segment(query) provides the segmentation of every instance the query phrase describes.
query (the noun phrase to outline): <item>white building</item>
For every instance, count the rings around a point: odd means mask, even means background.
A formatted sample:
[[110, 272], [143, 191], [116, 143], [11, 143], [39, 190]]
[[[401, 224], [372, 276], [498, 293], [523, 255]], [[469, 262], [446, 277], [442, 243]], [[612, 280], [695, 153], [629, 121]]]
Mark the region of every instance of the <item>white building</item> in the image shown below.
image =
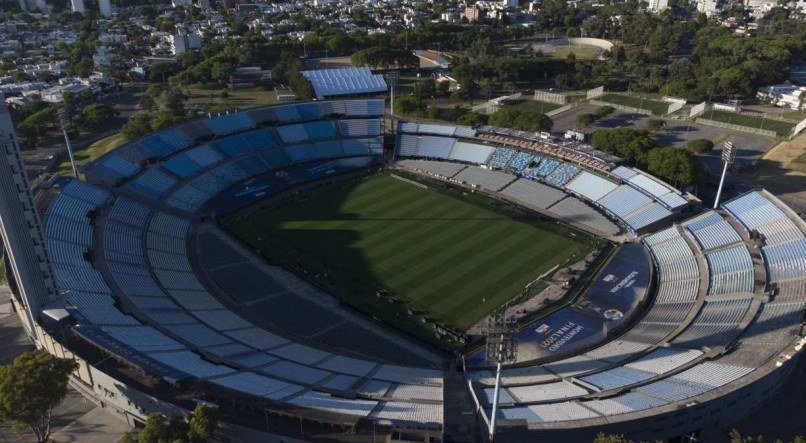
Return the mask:
[[649, 4], [648, 9], [649, 10], [653, 12], [659, 12], [667, 8], [668, 6], [668, 0], [649, 0]]
[[99, 0], [99, 6], [101, 15], [106, 18], [111, 17], [112, 13], [112, 9], [111, 2], [110, 0]]
[[516, 9], [519, 8], [520, 4], [519, 0], [502, 0], [501, 2], [504, 8], [512, 8]]
[[[756, 95], [759, 100], [771, 103], [777, 106], [790, 108], [795, 110], [802, 109], [806, 109], [806, 86], [797, 86], [786, 84], [779, 84], [770, 86], [760, 87]], [[804, 100], [801, 100], [801, 95], [804, 95]]]
[[71, 3], [73, 12], [83, 13], [85, 10], [84, 0], [72, 0]]
[[181, 32], [171, 36], [172, 54], [178, 55], [194, 49], [201, 49], [201, 36], [197, 33], [193, 32], [189, 33]]

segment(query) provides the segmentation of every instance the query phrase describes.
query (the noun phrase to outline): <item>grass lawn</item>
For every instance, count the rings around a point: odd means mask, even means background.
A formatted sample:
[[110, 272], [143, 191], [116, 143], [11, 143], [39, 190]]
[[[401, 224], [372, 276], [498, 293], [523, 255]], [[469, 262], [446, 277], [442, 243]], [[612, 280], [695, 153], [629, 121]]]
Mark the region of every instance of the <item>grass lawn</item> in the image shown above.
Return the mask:
[[655, 115], [665, 115], [667, 112], [669, 107], [669, 103], [644, 98], [643, 100], [640, 96], [615, 94], [605, 94], [597, 100], [625, 106], [650, 110]]
[[511, 105], [509, 105], [513, 107], [525, 111], [535, 111], [544, 114], [553, 110], [561, 107], [562, 105], [529, 99], [525, 99]]
[[[422, 337], [422, 321], [413, 320], [405, 313], [408, 308], [428, 314], [446, 324], [464, 330], [522, 292], [527, 284], [555, 265], [580, 258], [592, 247], [593, 238], [549, 220], [534, 218], [516, 218], [494, 209], [492, 200], [478, 195], [465, 196], [461, 191], [443, 186], [423, 187], [383, 173], [310, 190], [296, 201], [261, 210], [228, 226], [233, 233], [270, 259], [300, 266], [348, 303], [360, 310]], [[382, 288], [405, 303], [396, 303], [375, 293]]]
[[[185, 91], [188, 98], [186, 103], [186, 107], [191, 108], [197, 105], [202, 109], [206, 111], [216, 111], [237, 108], [245, 108], [271, 104], [277, 102], [277, 93], [273, 90], [260, 87], [240, 89], [233, 89], [223, 88], [217, 85], [213, 86], [199, 85], [190, 85]], [[226, 98], [222, 95], [226, 92]]]
[[726, 111], [712, 110], [708, 110], [699, 116], [703, 118], [738, 125], [774, 131], [778, 136], [786, 136], [790, 134], [795, 125], [794, 123], [755, 116], [751, 115], [739, 114]]
[[602, 51], [600, 48], [589, 46], [557, 46], [551, 55], [556, 58], [564, 59], [567, 58], [568, 54], [573, 53], [577, 59], [584, 60], [592, 60], [598, 57]]
[[[79, 166], [91, 161], [120, 146], [126, 142], [125, 137], [120, 133], [98, 140], [85, 148], [74, 152], [76, 162]], [[71, 165], [69, 159], [59, 166], [56, 171], [58, 173], [68, 175], [72, 173]]]

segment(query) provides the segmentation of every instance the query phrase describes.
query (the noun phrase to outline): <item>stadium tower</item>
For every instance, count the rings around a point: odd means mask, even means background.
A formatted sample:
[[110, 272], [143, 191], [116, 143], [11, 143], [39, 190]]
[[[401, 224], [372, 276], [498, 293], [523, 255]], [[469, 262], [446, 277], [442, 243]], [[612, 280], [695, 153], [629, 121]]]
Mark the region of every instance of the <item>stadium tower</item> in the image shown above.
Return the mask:
[[20, 154], [20, 146], [2, 94], [0, 94], [0, 148], [2, 152], [0, 163], [0, 227], [10, 275], [13, 279], [10, 283], [27, 313], [20, 315], [28, 335], [36, 342], [40, 342], [36, 326], [36, 318], [42, 307], [56, 299], [57, 292], [52, 278], [53, 274], [43, 242], [42, 224], [34, 202], [33, 196]]

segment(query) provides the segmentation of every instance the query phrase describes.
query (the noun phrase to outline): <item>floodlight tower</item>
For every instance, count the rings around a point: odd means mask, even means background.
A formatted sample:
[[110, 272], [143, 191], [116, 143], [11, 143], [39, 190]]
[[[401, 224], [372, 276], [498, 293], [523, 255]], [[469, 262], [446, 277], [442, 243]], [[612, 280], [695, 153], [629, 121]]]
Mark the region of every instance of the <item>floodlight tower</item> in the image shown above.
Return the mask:
[[62, 131], [64, 136], [67, 149], [73, 172], [76, 178], [78, 178], [78, 174], [74, 156], [73, 154], [72, 147], [68, 134], [68, 130], [71, 123], [68, 109], [65, 107], [61, 107], [57, 113], [59, 126]]
[[724, 165], [718, 189], [713, 209], [717, 209], [719, 204], [720, 199], [722, 190], [726, 176], [728, 167], [735, 162], [736, 151], [731, 141], [726, 141], [723, 146], [721, 158], [724, 163]]
[[390, 87], [390, 120], [391, 128], [393, 133], [395, 132], [394, 117], [394, 101], [395, 93], [399, 76], [399, 71], [395, 70], [386, 73], [385, 77]]
[[490, 421], [488, 438], [491, 443], [494, 440], [500, 388], [500, 380], [503, 363], [512, 362], [517, 359], [517, 322], [513, 316], [496, 315], [488, 318], [488, 323], [486, 333], [486, 357], [488, 361], [496, 363], [496, 376], [493, 403]]

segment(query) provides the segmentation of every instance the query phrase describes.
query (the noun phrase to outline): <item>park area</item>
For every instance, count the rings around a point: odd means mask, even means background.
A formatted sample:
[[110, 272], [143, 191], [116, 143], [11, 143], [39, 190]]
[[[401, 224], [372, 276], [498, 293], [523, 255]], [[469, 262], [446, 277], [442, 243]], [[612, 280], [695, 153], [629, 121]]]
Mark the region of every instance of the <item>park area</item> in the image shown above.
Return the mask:
[[601, 96], [597, 100], [613, 104], [648, 110], [654, 115], [662, 116], [666, 114], [669, 108], [669, 103], [664, 102], [633, 95], [626, 95], [610, 93]]
[[737, 125], [766, 130], [775, 132], [778, 136], [783, 137], [788, 136], [792, 131], [795, 124], [790, 122], [773, 119], [755, 115], [741, 114], [727, 111], [711, 110], [700, 115], [701, 118]]
[[528, 284], [555, 266], [580, 260], [598, 241], [581, 232], [543, 218], [503, 213], [496, 208], [498, 203], [484, 196], [470, 195], [441, 184], [426, 184], [382, 173], [309, 190], [293, 201], [261, 210], [228, 226], [229, 230], [269, 259], [299, 267], [353, 307], [405, 330], [423, 327], [406, 315], [408, 309], [464, 331], [509, 300], [520, 296]]

